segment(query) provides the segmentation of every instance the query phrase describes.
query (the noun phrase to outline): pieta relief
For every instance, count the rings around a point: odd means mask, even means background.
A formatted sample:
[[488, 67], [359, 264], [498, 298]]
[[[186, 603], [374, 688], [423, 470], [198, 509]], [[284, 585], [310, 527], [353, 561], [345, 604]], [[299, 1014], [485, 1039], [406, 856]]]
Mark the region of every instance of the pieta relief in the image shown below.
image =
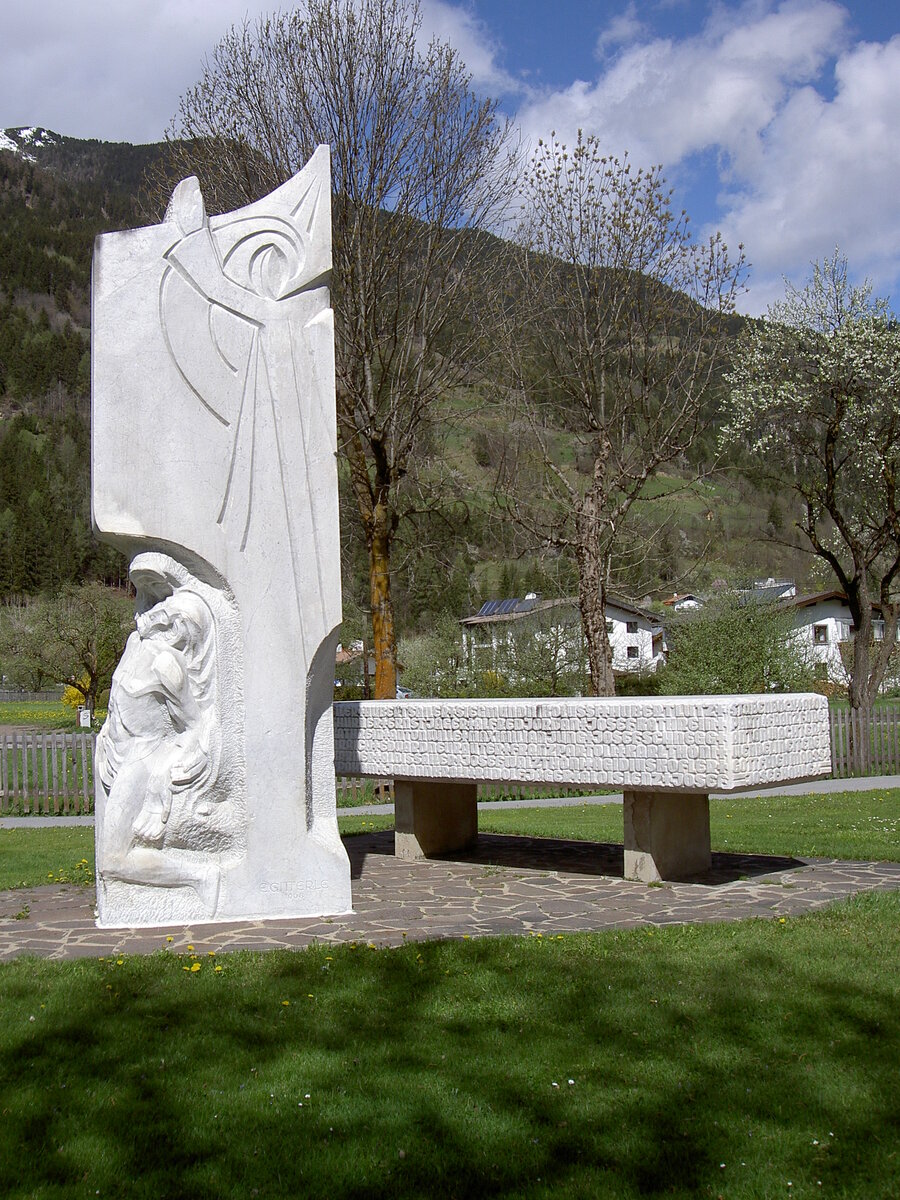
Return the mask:
[[[144, 553], [136, 557], [129, 572], [136, 589], [136, 623], [113, 679], [107, 720], [97, 740], [94, 774], [104, 802], [98, 805], [97, 851], [101, 884], [99, 907], [101, 922], [108, 908], [126, 903], [131, 893], [127, 885], [187, 889], [194, 894], [193, 912], [201, 905], [210, 919], [216, 915], [223, 870], [239, 861], [245, 850], [246, 823], [244, 773], [240, 732], [243, 719], [232, 688], [240, 675], [239, 621], [233, 599], [198, 580], [166, 554]], [[144, 905], [154, 898], [135, 893]], [[232, 700], [223, 707], [222, 694]]]

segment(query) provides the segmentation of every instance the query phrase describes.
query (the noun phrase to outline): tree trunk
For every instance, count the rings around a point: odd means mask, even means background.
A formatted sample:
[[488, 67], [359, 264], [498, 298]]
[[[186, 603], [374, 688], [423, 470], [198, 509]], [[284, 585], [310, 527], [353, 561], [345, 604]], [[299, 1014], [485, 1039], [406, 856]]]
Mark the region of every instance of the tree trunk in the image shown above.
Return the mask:
[[851, 770], [854, 775], [868, 775], [872, 770], [872, 744], [871, 727], [872, 712], [877, 686], [874, 691], [870, 688], [871, 660], [871, 648], [873, 640], [873, 629], [870, 600], [867, 589], [862, 587], [856, 604], [850, 603], [851, 614], [854, 618], [855, 630], [848, 692], [851, 711], [851, 719], [849, 737], [849, 753]]
[[[390, 571], [392, 546], [398, 518], [390, 503], [390, 474], [387, 455], [381, 443], [371, 442], [374, 471], [371, 476], [362, 440], [348, 419], [341, 421], [341, 430], [345, 437], [344, 449], [350, 469], [351, 485], [365, 534], [368, 557], [371, 610], [375, 667], [374, 699], [395, 699], [397, 682], [395, 633]], [[343, 415], [346, 407], [339, 392], [339, 415]], [[368, 655], [363, 668], [368, 679]]]
[[395, 699], [397, 683], [396, 649], [390, 575], [390, 558], [392, 535], [390, 520], [385, 511], [380, 506], [375, 508], [368, 544], [370, 580], [370, 601], [371, 605], [375, 667], [374, 699]]
[[579, 575], [579, 604], [590, 672], [590, 694], [596, 696], [611, 696], [615, 694], [615, 684], [612, 666], [612, 655], [606, 621], [606, 588], [602, 563], [593, 551], [593, 546], [578, 545], [576, 553]]

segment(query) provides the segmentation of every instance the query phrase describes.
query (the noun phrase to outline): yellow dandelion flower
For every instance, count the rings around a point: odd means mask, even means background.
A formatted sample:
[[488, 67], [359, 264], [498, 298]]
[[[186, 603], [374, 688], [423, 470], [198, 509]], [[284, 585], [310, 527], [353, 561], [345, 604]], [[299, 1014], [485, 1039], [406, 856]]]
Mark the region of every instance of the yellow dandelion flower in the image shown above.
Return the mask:
[[192, 973], [200, 970], [202, 965], [198, 962], [196, 962], [189, 968]]

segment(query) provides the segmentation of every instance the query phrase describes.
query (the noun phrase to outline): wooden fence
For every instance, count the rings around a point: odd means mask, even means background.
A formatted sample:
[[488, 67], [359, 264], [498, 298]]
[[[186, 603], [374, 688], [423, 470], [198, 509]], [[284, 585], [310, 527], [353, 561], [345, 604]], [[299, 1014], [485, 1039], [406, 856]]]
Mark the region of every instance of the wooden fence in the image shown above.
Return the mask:
[[878, 704], [867, 719], [849, 708], [830, 708], [832, 769], [834, 777], [864, 776], [870, 774], [900, 774], [900, 703]]
[[[93, 754], [95, 738], [90, 734], [50, 733], [23, 731], [0, 733], [0, 816], [21, 814], [80, 815], [93, 813]], [[838, 778], [870, 774], [900, 774], [900, 704], [878, 705], [867, 722], [847, 708], [830, 709], [832, 761], [833, 775]], [[337, 796], [340, 807], [393, 802], [393, 788], [390, 780], [377, 781], [338, 777]], [[487, 784], [479, 786], [479, 800], [491, 800], [510, 795], [526, 798], [551, 794], [546, 787]], [[555, 795], [569, 794], [569, 789], [552, 789]]]
[[0, 814], [14, 815], [39, 813], [55, 815], [81, 815], [93, 812], [93, 761], [94, 739], [90, 734], [49, 733], [22, 731], [0, 733]]
[[[89, 815], [94, 809], [93, 759], [95, 739], [93, 735], [22, 731], [0, 733], [0, 815]], [[393, 781], [376, 781], [342, 777], [337, 780], [337, 797], [342, 805], [393, 802]]]

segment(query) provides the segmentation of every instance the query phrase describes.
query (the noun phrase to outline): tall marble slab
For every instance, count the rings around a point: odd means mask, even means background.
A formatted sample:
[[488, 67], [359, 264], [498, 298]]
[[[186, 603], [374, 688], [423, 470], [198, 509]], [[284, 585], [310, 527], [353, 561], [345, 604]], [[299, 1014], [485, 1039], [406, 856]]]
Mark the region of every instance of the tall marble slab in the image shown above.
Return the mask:
[[98, 923], [115, 927], [338, 913], [350, 910], [350, 870], [336, 822], [331, 705], [337, 629], [341, 618], [333, 332], [328, 286], [331, 258], [329, 148], [321, 146], [301, 173], [257, 203], [223, 216], [208, 217], [196, 178], [177, 185], [162, 224], [98, 237], [93, 267], [92, 504], [95, 531], [129, 555], [137, 597], [136, 625], [114, 679], [108, 720], [98, 740], [96, 776]]

